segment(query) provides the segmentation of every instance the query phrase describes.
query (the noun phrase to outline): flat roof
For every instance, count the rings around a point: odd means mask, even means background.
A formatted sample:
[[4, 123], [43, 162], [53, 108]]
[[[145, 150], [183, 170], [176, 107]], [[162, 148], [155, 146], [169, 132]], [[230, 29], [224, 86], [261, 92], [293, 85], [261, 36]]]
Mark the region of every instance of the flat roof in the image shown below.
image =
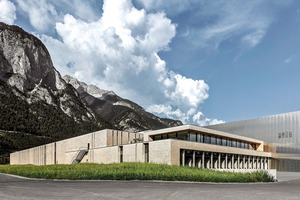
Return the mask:
[[253, 143], [263, 143], [263, 141], [247, 137], [237, 135], [215, 130], [187, 124], [188, 125], [183, 125], [174, 127], [156, 130], [150, 131], [145, 133], [146, 136], [147, 134], [150, 138], [152, 136], [159, 135], [169, 133], [181, 132], [186, 131], [193, 131], [205, 133], [210, 135], [219, 136], [225, 138], [236, 139], [241, 141], [245, 141]]

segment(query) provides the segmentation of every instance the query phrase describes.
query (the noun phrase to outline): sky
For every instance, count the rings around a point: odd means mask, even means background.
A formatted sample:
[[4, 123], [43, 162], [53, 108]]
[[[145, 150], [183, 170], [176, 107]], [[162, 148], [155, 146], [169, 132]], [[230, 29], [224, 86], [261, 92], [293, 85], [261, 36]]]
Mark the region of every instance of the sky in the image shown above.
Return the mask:
[[177, 0], [28, 0], [0, 0], [0, 21], [18, 26], [40, 38], [49, 50], [54, 66], [62, 75], [68, 74], [89, 84], [95, 84], [100, 88], [113, 91], [120, 96], [134, 101], [156, 115], [180, 120], [184, 123], [206, 125], [254, 118], [269, 115], [300, 110], [300, 0], [191, 0], [187, 1]]

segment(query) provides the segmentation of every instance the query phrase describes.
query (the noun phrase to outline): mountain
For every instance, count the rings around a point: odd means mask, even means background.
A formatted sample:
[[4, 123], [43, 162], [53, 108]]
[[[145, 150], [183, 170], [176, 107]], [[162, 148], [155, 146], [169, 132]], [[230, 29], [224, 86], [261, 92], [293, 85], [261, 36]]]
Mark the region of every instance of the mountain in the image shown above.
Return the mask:
[[[25, 32], [21, 28], [0, 23], [0, 124], [0, 130], [5, 130], [0, 133], [0, 154], [3, 153], [3, 149], [21, 149], [41, 144], [47, 142], [66, 138], [105, 128], [115, 128], [112, 124], [105, 120], [98, 114], [91, 109], [79, 96], [77, 92], [71, 85], [66, 83], [59, 73], [54, 68], [48, 51], [41, 41], [34, 36]], [[20, 134], [19, 133], [27, 133], [33, 137], [37, 136], [41, 139], [32, 140], [32, 143], [25, 146], [23, 145], [29, 137]], [[13, 142], [10, 138], [15, 138]]]
[[[107, 128], [111, 128], [130, 131], [141, 131], [149, 129], [156, 129], [173, 126], [180, 125], [180, 121], [160, 118], [152, 114], [145, 111], [142, 107], [131, 101], [121, 98], [111, 91], [102, 90], [93, 85], [88, 85], [69, 76], [62, 78], [60, 74], [54, 67], [48, 51], [44, 45], [39, 39], [16, 26], [11, 26], [0, 22], [0, 155], [6, 154], [13, 151], [31, 147]], [[3, 157], [0, 156], [0, 164]]]
[[152, 130], [181, 125], [183, 124], [180, 121], [157, 117], [151, 113], [145, 111], [142, 107], [135, 103], [129, 100], [121, 98], [112, 91], [103, 90], [94, 85], [87, 85], [86, 83], [78, 81], [79, 80], [67, 75], [63, 77], [65, 81], [73, 86], [77, 91], [80, 95], [80, 97], [86, 101], [90, 108], [91, 108], [97, 113], [101, 115], [104, 119], [112, 123], [117, 129], [121, 130], [125, 130], [133, 132], [137, 132], [143, 130], [147, 130], [152, 129]]

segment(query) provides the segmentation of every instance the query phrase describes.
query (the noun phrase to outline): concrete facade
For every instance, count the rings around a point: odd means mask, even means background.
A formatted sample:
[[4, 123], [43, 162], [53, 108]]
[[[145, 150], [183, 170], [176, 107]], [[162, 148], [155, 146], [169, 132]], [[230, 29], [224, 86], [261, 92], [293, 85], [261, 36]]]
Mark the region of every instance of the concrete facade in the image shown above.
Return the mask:
[[25, 164], [44, 165], [81, 163], [102, 163], [141, 162], [147, 162], [203, 168], [223, 170], [258, 170], [256, 169], [267, 170], [274, 169], [272, 153], [266, 151], [264, 142], [263, 141], [235, 135], [191, 125], [184, 125], [176, 127], [152, 131], [137, 133], [132, 133], [108, 129], [52, 143], [17, 152], [11, 154], [11, 164]]

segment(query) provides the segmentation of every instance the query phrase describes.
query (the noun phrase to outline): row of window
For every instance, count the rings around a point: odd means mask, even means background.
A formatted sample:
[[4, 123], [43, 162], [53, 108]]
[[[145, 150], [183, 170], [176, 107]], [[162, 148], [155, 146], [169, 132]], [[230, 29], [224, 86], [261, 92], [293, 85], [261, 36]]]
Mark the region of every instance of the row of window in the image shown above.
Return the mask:
[[293, 154], [300, 154], [300, 148], [293, 147], [289, 147], [279, 146], [277, 147], [276, 148], [276, 153], [280, 153]]
[[[217, 145], [224, 146], [233, 147], [237, 148], [250, 149], [250, 143], [245, 142], [232, 139], [224, 138], [208, 135], [202, 133], [190, 132], [182, 132], [180, 133], [171, 133], [160, 135], [155, 135], [152, 140], [172, 139], [176, 139], [188, 141], [197, 142], [201, 143]], [[255, 145], [251, 145], [253, 146], [254, 149], [255, 147]]]

